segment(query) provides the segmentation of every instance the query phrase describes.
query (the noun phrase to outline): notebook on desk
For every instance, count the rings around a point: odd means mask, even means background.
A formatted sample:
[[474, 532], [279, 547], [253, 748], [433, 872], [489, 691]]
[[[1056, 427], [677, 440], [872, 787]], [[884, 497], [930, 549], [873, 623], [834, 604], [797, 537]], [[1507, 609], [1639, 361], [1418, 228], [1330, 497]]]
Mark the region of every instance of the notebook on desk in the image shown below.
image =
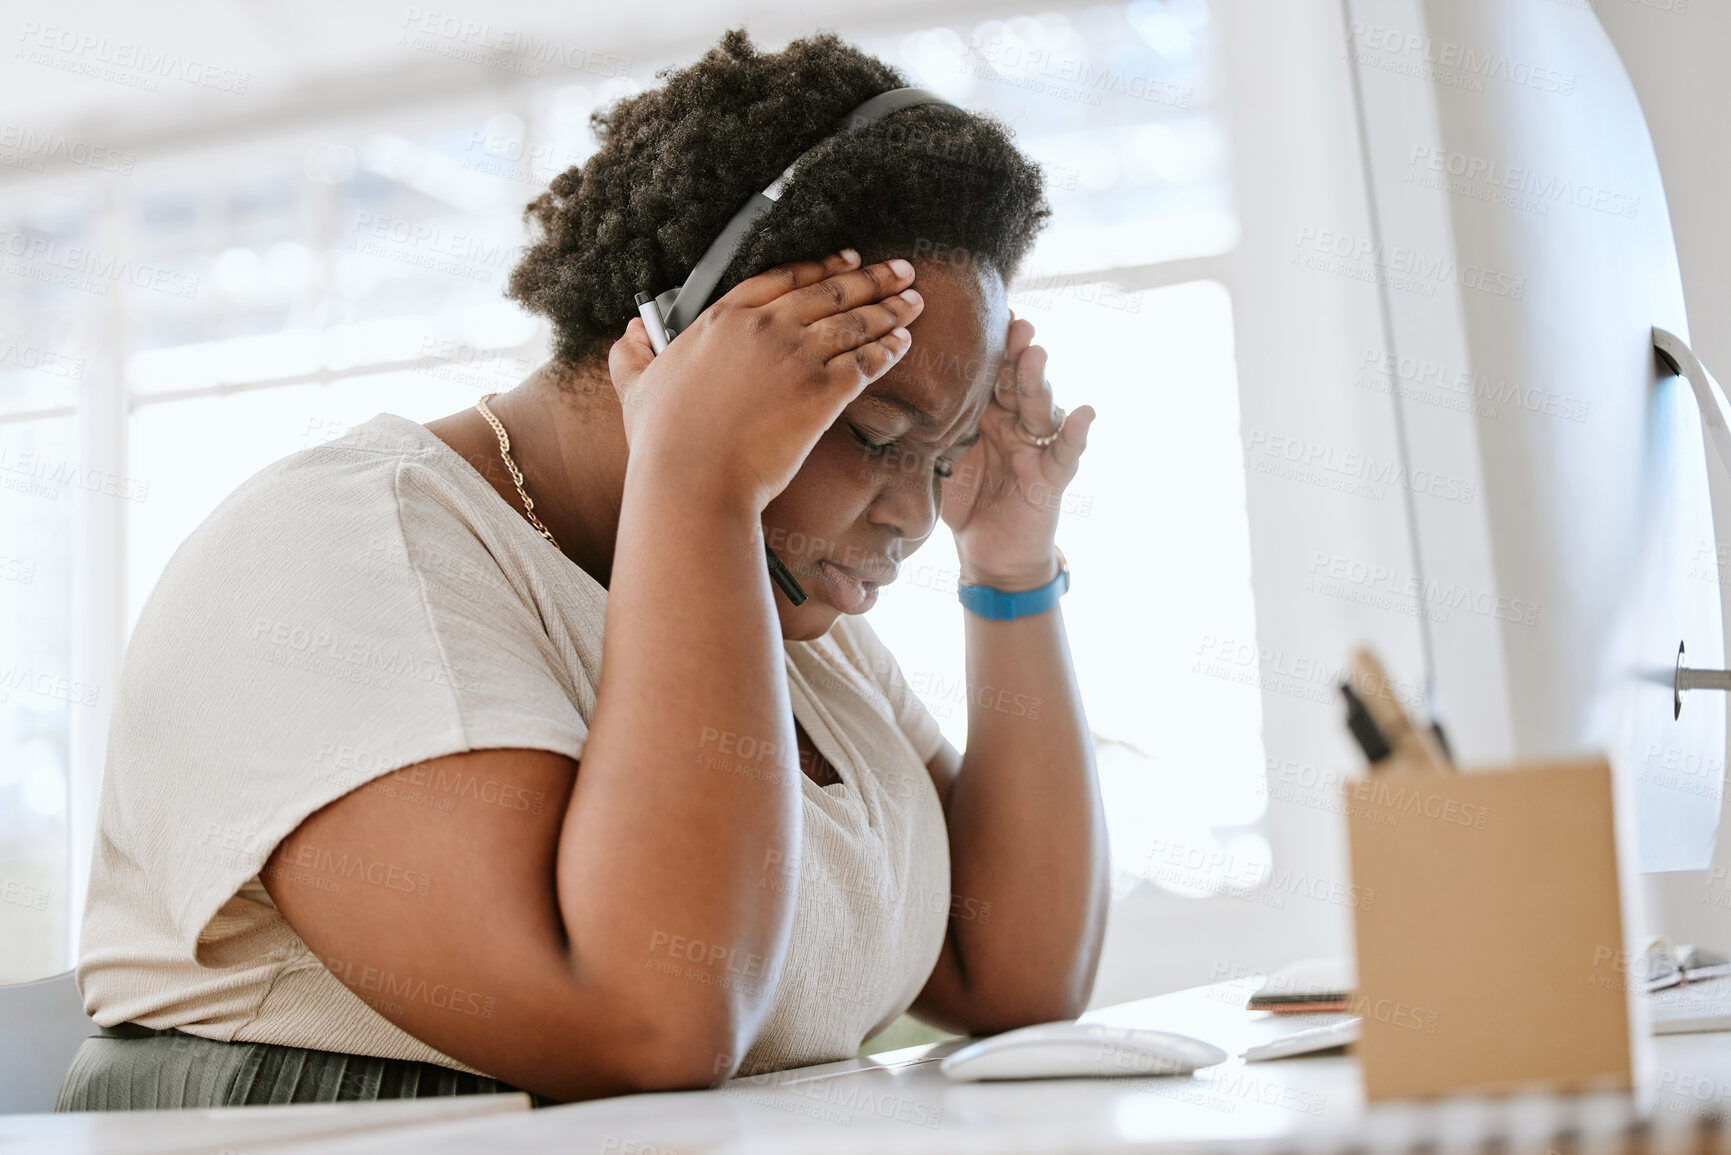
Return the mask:
[[[1731, 1030], [1731, 965], [1722, 954], [1697, 947], [1677, 948], [1673, 968], [1663, 973], [1657, 962], [1645, 968], [1653, 1034], [1673, 1034]], [[1271, 974], [1260, 989], [1247, 1001], [1247, 1009], [1283, 1014], [1325, 1014], [1351, 1011], [1356, 982], [1351, 958], [1325, 958], [1298, 961]]]
[[1731, 1030], [1731, 975], [1721, 975], [1654, 992], [1648, 996], [1653, 1033], [1659, 1035]]
[[1264, 984], [1247, 1002], [1247, 1009], [1281, 1014], [1343, 1012], [1350, 1010], [1356, 984], [1354, 960], [1347, 957], [1331, 957], [1297, 961], [1269, 975]]

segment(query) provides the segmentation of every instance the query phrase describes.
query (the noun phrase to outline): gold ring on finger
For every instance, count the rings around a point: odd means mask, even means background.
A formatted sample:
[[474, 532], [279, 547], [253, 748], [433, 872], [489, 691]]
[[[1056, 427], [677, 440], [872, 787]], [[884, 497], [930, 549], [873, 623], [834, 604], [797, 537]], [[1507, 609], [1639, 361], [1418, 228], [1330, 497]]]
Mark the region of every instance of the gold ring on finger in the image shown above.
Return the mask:
[[1058, 419], [1058, 424], [1048, 435], [1036, 435], [1027, 430], [1022, 424], [1019, 417], [1015, 424], [1015, 431], [1025, 442], [1033, 446], [1043, 448], [1049, 446], [1057, 440], [1061, 433], [1067, 420], [1067, 411], [1061, 407], [1057, 407]]

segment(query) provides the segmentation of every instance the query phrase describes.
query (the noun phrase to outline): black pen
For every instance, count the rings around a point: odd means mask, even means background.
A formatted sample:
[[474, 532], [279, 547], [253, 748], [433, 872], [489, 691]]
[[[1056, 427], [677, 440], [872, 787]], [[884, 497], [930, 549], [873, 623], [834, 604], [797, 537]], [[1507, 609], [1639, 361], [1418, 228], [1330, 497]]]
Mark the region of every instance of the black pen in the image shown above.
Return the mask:
[[[653, 352], [657, 355], [666, 348], [670, 340], [667, 333], [654, 297], [645, 291], [635, 295], [635, 302], [646, 327]], [[794, 606], [802, 605], [808, 595], [769, 546], [765, 543], [767, 567], [772, 580]]]
[[1367, 761], [1373, 769], [1393, 753], [1393, 748], [1354, 688], [1352, 681], [1348, 679], [1341, 682], [1339, 688], [1348, 706], [1347, 723], [1348, 729], [1359, 745]]

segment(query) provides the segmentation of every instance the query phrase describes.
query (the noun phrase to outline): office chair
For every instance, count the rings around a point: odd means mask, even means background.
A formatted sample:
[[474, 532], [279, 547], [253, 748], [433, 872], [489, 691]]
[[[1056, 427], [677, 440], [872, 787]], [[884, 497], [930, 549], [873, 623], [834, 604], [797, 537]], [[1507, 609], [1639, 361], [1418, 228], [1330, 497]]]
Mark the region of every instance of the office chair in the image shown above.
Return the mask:
[[72, 970], [52, 977], [27, 983], [0, 986], [0, 1114], [52, 1112], [61, 1080], [82, 1040], [98, 1032], [83, 1008], [83, 1001]]

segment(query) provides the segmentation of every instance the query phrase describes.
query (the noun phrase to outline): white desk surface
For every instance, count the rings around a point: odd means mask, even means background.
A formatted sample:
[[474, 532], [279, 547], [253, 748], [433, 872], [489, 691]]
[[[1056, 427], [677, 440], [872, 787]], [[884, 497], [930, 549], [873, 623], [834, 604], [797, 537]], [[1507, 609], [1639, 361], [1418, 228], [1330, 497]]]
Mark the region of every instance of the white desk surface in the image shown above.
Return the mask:
[[529, 1096], [513, 1094], [347, 1103], [235, 1107], [211, 1109], [16, 1115], [0, 1115], [0, 1152], [50, 1152], [63, 1155], [241, 1155], [245, 1152], [270, 1151], [313, 1138], [371, 1134], [388, 1128], [419, 1127], [428, 1123], [528, 1112]]
[[[1144, 1151], [1226, 1143], [1243, 1148], [1332, 1150], [1379, 1136], [1403, 1147], [1423, 1134], [1475, 1142], [1498, 1117], [1516, 1132], [1545, 1137], [1558, 1118], [1556, 1101], [1508, 1100], [1498, 1107], [1471, 1103], [1428, 1108], [1395, 1105], [1366, 1110], [1355, 1060], [1338, 1054], [1245, 1065], [1239, 1057], [1187, 1077], [954, 1084], [937, 1072], [935, 1061], [958, 1044], [947, 1043], [733, 1081], [717, 1090], [623, 1097], [535, 1111], [271, 1147], [275, 1155], [465, 1155], [473, 1151], [671, 1155], [675, 1152], [973, 1152]], [[1206, 987], [1095, 1011], [1088, 1020], [1177, 1030], [1215, 1042], [1237, 1057], [1249, 1045], [1304, 1027], [1304, 1021], [1244, 1011], [1251, 984], [1239, 982]], [[1654, 1040], [1659, 1091], [1655, 1125], [1683, 1127], [1705, 1114], [1731, 1109], [1731, 1033], [1667, 1036]], [[1618, 1122], [1629, 1114], [1627, 1096], [1601, 1096], [1566, 1107], [1587, 1124]]]

